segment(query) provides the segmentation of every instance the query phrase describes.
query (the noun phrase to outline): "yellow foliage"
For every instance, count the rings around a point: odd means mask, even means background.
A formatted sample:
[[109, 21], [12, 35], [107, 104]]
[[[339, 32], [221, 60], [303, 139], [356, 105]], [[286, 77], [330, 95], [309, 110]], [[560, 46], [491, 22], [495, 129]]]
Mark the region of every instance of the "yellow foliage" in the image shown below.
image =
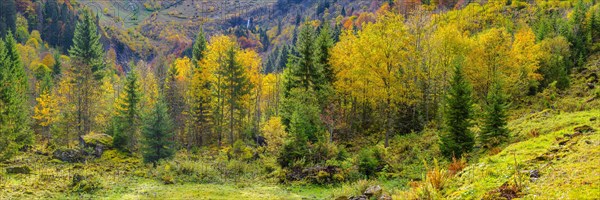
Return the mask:
[[53, 56], [49, 53], [47, 53], [43, 58], [41, 62], [45, 65], [51, 67], [49, 66], [54, 66], [54, 65], [56, 62], [54, 58], [54, 56]]
[[267, 150], [272, 153], [277, 153], [283, 145], [284, 141], [284, 140], [287, 136], [287, 132], [285, 131], [285, 127], [282, 123], [282, 121], [280, 117], [272, 117], [265, 123], [261, 130], [262, 130], [263, 136], [265, 137], [268, 144], [267, 146]]
[[[332, 52], [331, 63], [337, 76], [337, 81], [333, 84], [342, 94], [354, 97], [360, 102], [365, 102], [373, 104], [386, 102], [388, 106], [395, 102], [405, 101], [406, 96], [413, 84], [413, 78], [416, 71], [410, 70], [407, 64], [407, 52], [405, 47], [409, 40], [406, 27], [403, 23], [403, 18], [399, 15], [389, 13], [379, 17], [377, 23], [365, 25], [363, 30], [359, 31], [357, 35], [351, 32], [347, 32], [341, 36], [340, 42], [333, 47]], [[405, 72], [402, 75], [398, 76], [399, 71]]]
[[34, 38], [30, 38], [26, 41], [26, 45], [36, 49], [39, 49], [40, 48], [40, 44], [38, 40]]
[[94, 118], [97, 124], [101, 127], [107, 126], [114, 107], [113, 107], [115, 100], [117, 96], [117, 92], [114, 88], [113, 80], [118, 80], [118, 75], [113, 75], [115, 76], [111, 78], [107, 78], [103, 79], [99, 91], [100, 98], [98, 98], [98, 104], [97, 102], [98, 109], [97, 113]]
[[248, 77], [252, 86], [260, 86], [258, 87], [254, 87], [251, 93], [245, 97], [246, 101], [244, 104], [247, 106], [247, 109], [251, 110], [255, 102], [254, 99], [260, 97], [262, 81], [262, 76], [260, 73], [262, 65], [261, 64], [262, 62], [260, 57], [256, 51], [249, 49], [239, 51], [236, 57], [238, 63], [245, 67]]
[[43, 127], [47, 127], [56, 121], [57, 121], [57, 117], [59, 113], [59, 108], [57, 99], [52, 95], [47, 92], [49, 91], [44, 91], [40, 96], [36, 98], [36, 105], [34, 108], [34, 113], [33, 118], [37, 120], [39, 125]]
[[31, 47], [32, 46], [17, 44], [17, 50], [20, 56], [21, 60], [25, 67], [29, 67], [31, 62], [38, 59], [38, 54], [35, 48]]
[[174, 62], [173, 64], [176, 69], [178, 70], [178, 74], [176, 77], [177, 80], [182, 81], [186, 80], [191, 76], [192, 70], [191, 60], [187, 57], [183, 57], [185, 58], [177, 58]]
[[140, 87], [142, 91], [143, 96], [142, 94], [141, 108], [153, 108], [157, 101], [159, 97], [159, 89], [157, 79], [152, 70], [143, 70], [145, 71], [138, 70], [139, 72], [137, 73], [141, 73], [139, 77], [143, 77], [139, 79], [140, 83]]
[[509, 53], [511, 45], [511, 35], [503, 28], [494, 28], [486, 31], [473, 38], [474, 42], [474, 47], [468, 55], [467, 57], [468, 65], [464, 69], [465, 73], [470, 80], [477, 95], [481, 98], [485, 97], [495, 75], [501, 75], [505, 72], [509, 72]]
[[529, 27], [525, 26], [519, 30], [515, 34], [511, 52], [510, 52], [512, 68], [512, 73], [508, 78], [513, 81], [511, 85], [511, 93], [523, 96], [528, 89], [527, 87], [537, 85], [537, 81], [541, 80], [543, 77], [539, 74], [537, 72], [540, 62], [540, 58], [544, 56], [541, 50], [540, 45], [535, 43], [535, 36], [533, 32]]
[[279, 80], [279, 74], [276, 74], [270, 73], [266, 75], [263, 75], [262, 79], [261, 94], [260, 98], [261, 100], [261, 108], [260, 108], [263, 113], [267, 111], [268, 108], [271, 108], [276, 104], [278, 92]]
[[530, 28], [526, 27], [519, 29], [514, 37], [515, 39], [511, 41], [511, 35], [503, 28], [493, 28], [486, 31], [473, 38], [473, 47], [468, 55], [468, 64], [465, 71], [479, 97], [484, 98], [495, 77], [503, 84], [506, 91], [514, 97], [517, 98], [524, 96], [531, 86], [536, 86], [538, 81], [542, 79], [541, 75], [536, 72], [539, 67], [540, 59], [543, 55], [541, 50], [539, 44], [535, 44], [535, 36]]
[[211, 38], [208, 46], [207, 47], [207, 52], [205, 57], [203, 60], [201, 65], [207, 68], [211, 73], [218, 69], [223, 62], [224, 62], [226, 57], [226, 53], [228, 49], [235, 46], [236, 42], [230, 37], [223, 35], [218, 35]]

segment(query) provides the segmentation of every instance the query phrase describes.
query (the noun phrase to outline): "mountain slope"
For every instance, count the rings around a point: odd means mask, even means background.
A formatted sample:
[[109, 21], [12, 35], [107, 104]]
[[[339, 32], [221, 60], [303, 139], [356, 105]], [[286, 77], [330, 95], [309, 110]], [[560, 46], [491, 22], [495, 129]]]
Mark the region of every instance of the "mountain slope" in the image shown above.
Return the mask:
[[504, 197], [517, 197], [551, 199], [578, 199], [587, 197], [600, 196], [600, 169], [596, 168], [600, 160], [600, 124], [596, 119], [600, 114], [600, 110], [566, 113], [547, 110], [512, 121], [509, 125], [517, 137], [531, 137], [531, 139], [511, 144], [499, 153], [495, 155], [479, 159], [479, 162], [468, 167], [453, 180], [446, 191], [447, 197], [453, 199], [486, 199]]

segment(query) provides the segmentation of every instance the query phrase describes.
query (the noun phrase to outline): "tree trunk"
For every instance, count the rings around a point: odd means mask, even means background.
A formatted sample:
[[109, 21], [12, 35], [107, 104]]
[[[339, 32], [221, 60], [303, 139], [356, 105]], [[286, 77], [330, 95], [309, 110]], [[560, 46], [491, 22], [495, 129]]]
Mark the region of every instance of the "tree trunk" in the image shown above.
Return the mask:
[[389, 147], [389, 140], [390, 134], [392, 127], [391, 111], [390, 106], [391, 106], [390, 102], [390, 98], [388, 98], [387, 101], [386, 115], [387, 121], [386, 130], [385, 139], [385, 143], [384, 145], [386, 148]]
[[230, 134], [229, 132], [230, 142], [230, 143], [233, 148], [234, 138], [234, 116], [233, 118], [234, 109], [233, 105], [230, 105]]

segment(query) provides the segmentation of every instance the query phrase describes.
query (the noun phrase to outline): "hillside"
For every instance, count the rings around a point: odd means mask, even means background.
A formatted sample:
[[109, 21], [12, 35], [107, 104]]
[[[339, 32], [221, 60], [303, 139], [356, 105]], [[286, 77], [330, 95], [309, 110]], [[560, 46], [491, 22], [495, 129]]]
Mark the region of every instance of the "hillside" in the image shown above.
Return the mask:
[[[307, 1], [271, 0], [210, 1], [188, 0], [180, 0], [158, 1], [154, 0], [132, 1], [109, 0], [105, 1], [93, 1], [83, 0], [78, 2], [85, 6], [90, 8], [100, 16], [100, 26], [104, 28], [104, 36], [108, 39], [104, 46], [116, 49], [121, 64], [126, 64], [131, 57], [151, 62], [158, 57], [170, 54], [181, 55], [189, 55], [189, 49], [201, 26], [210, 35], [229, 32], [233, 29], [247, 29], [253, 32], [248, 38], [255, 37], [256, 31], [251, 29], [262, 29], [273, 32], [273, 29], [281, 29], [293, 27], [299, 25], [295, 22], [299, 16], [317, 19], [321, 17], [324, 8], [329, 9], [331, 13], [339, 12], [342, 7], [355, 12], [374, 11], [382, 2], [370, 2], [345, 0], [327, 1], [326, 7], [322, 5], [324, 1], [311, 0]], [[278, 43], [291, 44], [291, 31], [283, 35], [275, 34], [270, 34], [267, 42], [279, 41], [272, 47], [261, 44], [264, 56], [273, 50]], [[267, 43], [261, 39], [260, 43]]]

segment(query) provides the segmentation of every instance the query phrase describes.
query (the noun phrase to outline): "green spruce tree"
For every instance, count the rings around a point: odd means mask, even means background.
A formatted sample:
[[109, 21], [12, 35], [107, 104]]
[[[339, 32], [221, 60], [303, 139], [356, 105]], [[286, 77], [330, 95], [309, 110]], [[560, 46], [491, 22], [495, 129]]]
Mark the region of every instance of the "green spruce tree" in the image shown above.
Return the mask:
[[20, 57], [17, 51], [16, 42], [9, 30], [4, 41], [0, 40], [0, 161], [8, 159], [14, 155], [16, 151], [26, 145], [32, 144], [32, 135], [29, 126], [29, 120], [27, 104], [27, 93], [28, 89], [27, 78], [23, 65], [21, 64]]
[[509, 132], [507, 128], [507, 116], [506, 111], [507, 107], [506, 98], [502, 91], [501, 84], [496, 80], [492, 88], [489, 92], [487, 98], [487, 105], [485, 111], [485, 117], [483, 123], [483, 127], [481, 133], [479, 137], [479, 142], [483, 147], [490, 148], [494, 147], [507, 140], [509, 136]]
[[98, 92], [94, 88], [103, 77], [104, 72], [103, 53], [103, 47], [99, 40], [100, 38], [94, 18], [89, 10], [84, 10], [82, 20], [77, 23], [73, 40], [73, 46], [68, 50], [74, 63], [73, 71], [76, 82], [76, 110], [78, 134], [81, 136], [91, 131], [93, 120], [91, 108], [93, 108], [95, 92]]
[[144, 119], [144, 124], [142, 132], [144, 137], [142, 150], [144, 162], [151, 163], [155, 166], [159, 160], [171, 158], [174, 154], [173, 144], [171, 140], [174, 131], [172, 122], [167, 112], [167, 108], [162, 97], [161, 97], [150, 114], [147, 115], [148, 117]]
[[197, 36], [193, 45], [192, 52], [192, 61], [195, 68], [201, 67], [199, 62], [204, 58], [207, 48], [207, 41], [204, 32], [204, 31], [201, 27], [200, 31]]
[[315, 49], [316, 47], [315, 54], [315, 59], [318, 69], [322, 70], [322, 74], [323, 84], [328, 85], [332, 84], [334, 81], [335, 75], [333, 71], [332, 67], [329, 63], [330, 54], [329, 51], [333, 47], [334, 43], [332, 35], [331, 26], [328, 20], [324, 20], [318, 36], [316, 40]]
[[140, 113], [140, 104], [141, 96], [137, 72], [133, 68], [127, 75], [123, 90], [121, 95], [117, 101], [116, 110], [117, 113], [114, 119], [113, 128], [112, 126], [114, 140], [113, 141], [113, 145], [121, 150], [130, 151], [134, 151], [137, 143], [137, 133], [139, 133], [141, 116]]
[[319, 84], [322, 78], [322, 70], [315, 60], [315, 37], [316, 39], [315, 29], [309, 24], [304, 24], [301, 28], [296, 46], [297, 55], [293, 55], [289, 61], [288, 66], [289, 73], [288, 80], [285, 81], [284, 95], [286, 96], [294, 88], [302, 88], [305, 90], [312, 89], [318, 92], [319, 88]]
[[455, 71], [451, 81], [449, 90], [446, 98], [445, 119], [445, 131], [440, 137], [441, 144], [440, 147], [443, 154], [449, 158], [462, 156], [462, 154], [470, 152], [474, 144], [474, 138], [473, 134], [469, 129], [472, 125], [471, 121], [472, 117], [472, 103], [471, 88], [462, 71], [462, 60], [458, 59], [454, 64]]
[[[323, 87], [323, 67], [317, 58], [324, 60], [328, 58], [318, 56], [321, 52], [317, 46], [315, 29], [310, 24], [306, 23], [301, 27], [295, 47], [295, 52], [289, 54], [290, 59], [289, 59], [287, 64], [288, 68], [285, 69], [283, 75], [283, 96], [284, 98], [282, 106], [282, 120], [285, 126], [289, 128], [292, 116], [296, 105], [289, 103], [297, 101], [291, 98], [295, 98], [291, 91], [298, 89], [302, 91], [312, 91], [318, 94]], [[327, 47], [328, 43], [326, 30], [323, 34], [322, 44]], [[318, 101], [315, 106], [320, 107]]]
[[250, 93], [252, 86], [247, 75], [244, 67], [237, 61], [236, 54], [237, 54], [236, 49], [232, 47], [227, 52], [226, 62], [223, 68], [218, 71], [223, 78], [223, 83], [220, 87], [224, 92], [226, 96], [226, 101], [229, 111], [229, 136], [230, 144], [233, 146], [235, 140], [234, 137], [234, 131], [237, 127], [236, 120], [237, 122], [236, 115], [243, 116], [242, 113], [235, 113], [238, 112], [242, 112], [241, 106], [243, 96], [244, 96]]

